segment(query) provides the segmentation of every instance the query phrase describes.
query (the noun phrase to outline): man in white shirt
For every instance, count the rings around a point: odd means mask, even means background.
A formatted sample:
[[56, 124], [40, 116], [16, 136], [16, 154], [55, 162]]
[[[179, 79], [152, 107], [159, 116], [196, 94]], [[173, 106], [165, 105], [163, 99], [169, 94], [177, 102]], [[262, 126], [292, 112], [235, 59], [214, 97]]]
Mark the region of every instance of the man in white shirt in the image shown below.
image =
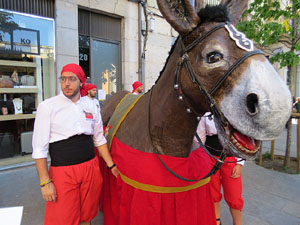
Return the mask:
[[[32, 156], [36, 162], [36, 166], [40, 179], [40, 183], [43, 199], [47, 200], [44, 225], [74, 225], [74, 224], [87, 225], [91, 224], [91, 221], [97, 214], [100, 192], [102, 184], [102, 176], [100, 172], [98, 160], [95, 156], [94, 146], [96, 146], [100, 155], [116, 177], [120, 173], [112, 160], [106, 144], [106, 140], [103, 135], [103, 127], [100, 113], [95, 104], [85, 98], [81, 98], [80, 93], [84, 93], [85, 75], [81, 67], [76, 64], [67, 64], [62, 70], [60, 80], [62, 93], [44, 101], [39, 105], [37, 110], [34, 128], [33, 139], [33, 152]], [[47, 160], [48, 150], [51, 158], [51, 165], [48, 172]]]
[[[211, 188], [213, 199], [214, 200], [217, 225], [221, 225], [220, 216], [220, 203], [222, 199], [221, 186], [223, 187], [223, 192], [225, 200], [229, 206], [233, 221], [235, 225], [242, 225], [242, 210], [244, 202], [242, 195], [242, 181], [241, 177], [242, 171], [242, 166], [244, 165], [245, 161], [240, 158], [236, 158], [231, 156], [225, 157], [225, 161], [237, 161], [234, 163], [224, 163], [221, 167], [216, 174], [211, 176]], [[197, 133], [209, 152], [213, 155], [218, 158], [223, 148], [219, 142], [217, 135], [217, 131], [213, 119], [210, 115], [210, 113], [206, 113], [201, 119], [197, 128]], [[216, 160], [212, 158], [212, 164], [214, 164]]]
[[97, 106], [97, 107], [100, 111], [100, 105], [98, 100], [96, 99], [95, 99], [97, 92], [97, 86], [91, 83], [90, 84], [86, 84], [85, 87], [85, 91], [86, 89], [87, 93], [86, 97], [93, 101], [94, 101]]

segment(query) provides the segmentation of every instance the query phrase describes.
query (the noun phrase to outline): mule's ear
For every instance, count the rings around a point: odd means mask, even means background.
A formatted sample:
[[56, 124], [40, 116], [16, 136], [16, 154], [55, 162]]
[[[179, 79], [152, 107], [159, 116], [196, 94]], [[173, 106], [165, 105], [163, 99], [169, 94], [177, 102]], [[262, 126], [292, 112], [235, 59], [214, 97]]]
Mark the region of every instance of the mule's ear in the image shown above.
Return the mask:
[[185, 34], [187, 33], [197, 26], [200, 21], [200, 19], [194, 9], [194, 8], [190, 2], [190, 0], [157, 0], [157, 4], [160, 10], [160, 11], [167, 21], [179, 34]]
[[236, 25], [239, 21], [242, 15], [243, 11], [247, 9], [248, 4], [248, 0], [221, 0], [221, 4], [226, 5], [228, 9], [230, 18], [233, 25]]

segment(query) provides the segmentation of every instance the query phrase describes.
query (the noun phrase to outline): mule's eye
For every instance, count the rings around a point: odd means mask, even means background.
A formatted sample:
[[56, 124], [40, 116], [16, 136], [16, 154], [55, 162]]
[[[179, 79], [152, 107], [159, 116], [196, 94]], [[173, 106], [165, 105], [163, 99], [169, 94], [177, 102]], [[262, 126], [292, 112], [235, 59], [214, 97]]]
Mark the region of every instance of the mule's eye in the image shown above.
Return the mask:
[[223, 55], [221, 53], [217, 52], [211, 52], [207, 54], [206, 59], [207, 63], [215, 63], [223, 59]]

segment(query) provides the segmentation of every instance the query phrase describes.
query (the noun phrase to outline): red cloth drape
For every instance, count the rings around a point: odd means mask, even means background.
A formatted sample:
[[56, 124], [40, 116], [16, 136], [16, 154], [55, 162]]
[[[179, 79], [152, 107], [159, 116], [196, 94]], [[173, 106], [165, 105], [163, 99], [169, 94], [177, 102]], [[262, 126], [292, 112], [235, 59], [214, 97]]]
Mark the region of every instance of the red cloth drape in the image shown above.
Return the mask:
[[[157, 193], [134, 188], [123, 181], [119, 175], [118, 179], [114, 177], [102, 162], [101, 168], [104, 182], [102, 196], [100, 205], [104, 212], [104, 225], [203, 225], [215, 225], [216, 221], [213, 202], [209, 183], [198, 188], [187, 191], [174, 193]], [[111, 148], [111, 154], [114, 161], [122, 174], [134, 180], [142, 183], [166, 187], [178, 187], [191, 185], [196, 182], [189, 182], [183, 181], [170, 174], [161, 163], [155, 154], [142, 152], [131, 147], [123, 143], [114, 137]], [[168, 167], [181, 176], [191, 179], [201, 178], [211, 170], [210, 157], [200, 148], [191, 153], [188, 158], [183, 158], [167, 156], [160, 156]]]

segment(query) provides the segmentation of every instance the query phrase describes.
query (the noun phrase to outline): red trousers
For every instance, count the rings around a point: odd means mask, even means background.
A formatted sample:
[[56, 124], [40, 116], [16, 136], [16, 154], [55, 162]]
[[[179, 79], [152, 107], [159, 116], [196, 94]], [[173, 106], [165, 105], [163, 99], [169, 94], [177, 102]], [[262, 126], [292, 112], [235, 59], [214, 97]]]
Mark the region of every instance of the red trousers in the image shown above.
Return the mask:
[[102, 185], [102, 176], [100, 172], [98, 159], [96, 156], [95, 158], [86, 162], [80, 164], [68, 166], [50, 167], [49, 174], [56, 188], [57, 198], [57, 202], [47, 202], [46, 206], [45, 218], [44, 225], [79, 225], [80, 222], [87, 222], [92, 220], [97, 215], [100, 193]]
[[[231, 178], [232, 173], [233, 169], [236, 164], [237, 163], [224, 163], [215, 175], [211, 176], [211, 190], [213, 197], [214, 202], [220, 202], [222, 199], [221, 187], [222, 185], [223, 189], [224, 198], [230, 208], [236, 209], [241, 211], [243, 207], [244, 201], [242, 197], [242, 180], [241, 176], [237, 178]], [[229, 161], [236, 161], [235, 157], [228, 157], [224, 160]], [[216, 160], [212, 158], [212, 164], [214, 164]]]

